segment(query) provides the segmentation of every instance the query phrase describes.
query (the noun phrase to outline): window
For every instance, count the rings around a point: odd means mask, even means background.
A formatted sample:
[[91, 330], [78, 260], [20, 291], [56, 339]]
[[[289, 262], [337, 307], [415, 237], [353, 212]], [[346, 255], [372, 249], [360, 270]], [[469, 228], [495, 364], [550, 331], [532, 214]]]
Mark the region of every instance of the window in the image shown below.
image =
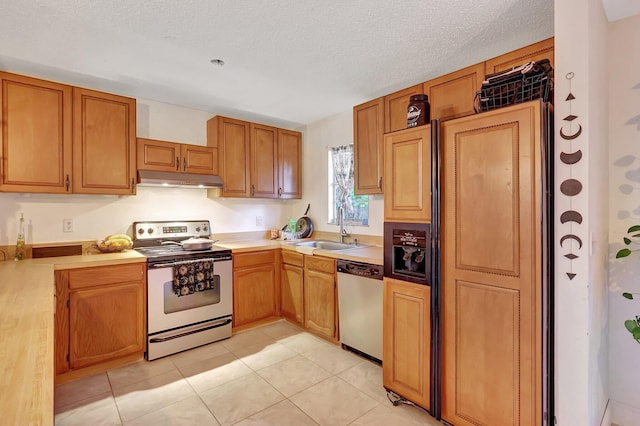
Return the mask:
[[354, 195], [354, 165], [353, 144], [329, 148], [328, 163], [328, 179], [329, 183], [328, 200], [328, 213], [329, 223], [334, 224], [339, 224], [339, 210], [341, 206], [344, 208], [344, 225], [368, 226], [368, 195]]

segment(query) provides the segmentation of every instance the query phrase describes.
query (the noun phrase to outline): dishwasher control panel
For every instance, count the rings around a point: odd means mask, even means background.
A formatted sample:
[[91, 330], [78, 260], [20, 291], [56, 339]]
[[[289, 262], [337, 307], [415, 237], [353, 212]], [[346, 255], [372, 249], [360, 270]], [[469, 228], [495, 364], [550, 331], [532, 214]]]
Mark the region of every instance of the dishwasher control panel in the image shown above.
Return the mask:
[[383, 268], [381, 265], [377, 265], [345, 260], [338, 260], [337, 265], [337, 272], [342, 273], [364, 277], [373, 279], [382, 280], [383, 278]]

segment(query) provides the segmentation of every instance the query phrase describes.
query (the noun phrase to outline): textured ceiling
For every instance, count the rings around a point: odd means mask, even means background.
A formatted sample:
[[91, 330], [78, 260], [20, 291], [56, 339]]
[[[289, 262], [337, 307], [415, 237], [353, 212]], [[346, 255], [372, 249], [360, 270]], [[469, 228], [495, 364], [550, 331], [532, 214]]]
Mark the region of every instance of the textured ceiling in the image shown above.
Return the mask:
[[[285, 127], [307, 124], [336, 113], [347, 111], [354, 105], [546, 38], [553, 36], [553, 0], [330, 0], [322, 1], [278, 0], [187, 0], [173, 1], [151, 0], [0, 0], [0, 69], [126, 95], [165, 102]], [[212, 58], [224, 59], [224, 67], [209, 64]]]

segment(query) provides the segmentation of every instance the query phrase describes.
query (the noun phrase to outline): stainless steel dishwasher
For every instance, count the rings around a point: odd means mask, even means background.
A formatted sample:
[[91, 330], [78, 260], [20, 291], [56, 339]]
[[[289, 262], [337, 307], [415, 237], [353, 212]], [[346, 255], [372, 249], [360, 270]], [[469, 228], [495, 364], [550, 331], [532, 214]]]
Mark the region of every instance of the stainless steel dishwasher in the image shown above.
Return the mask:
[[345, 260], [338, 260], [337, 267], [340, 338], [341, 343], [345, 348], [364, 355], [380, 364], [382, 360], [383, 294], [383, 266]]

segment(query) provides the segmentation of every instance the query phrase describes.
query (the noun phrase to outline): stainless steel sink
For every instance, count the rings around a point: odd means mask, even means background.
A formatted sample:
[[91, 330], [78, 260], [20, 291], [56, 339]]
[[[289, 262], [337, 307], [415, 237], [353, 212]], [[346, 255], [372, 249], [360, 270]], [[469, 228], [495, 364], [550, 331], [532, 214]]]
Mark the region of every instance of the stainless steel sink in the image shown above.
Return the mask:
[[337, 251], [357, 248], [366, 247], [366, 245], [358, 244], [352, 244], [342, 243], [333, 241], [317, 240], [309, 241], [295, 244], [297, 246], [308, 247], [325, 250], [332, 251]]

